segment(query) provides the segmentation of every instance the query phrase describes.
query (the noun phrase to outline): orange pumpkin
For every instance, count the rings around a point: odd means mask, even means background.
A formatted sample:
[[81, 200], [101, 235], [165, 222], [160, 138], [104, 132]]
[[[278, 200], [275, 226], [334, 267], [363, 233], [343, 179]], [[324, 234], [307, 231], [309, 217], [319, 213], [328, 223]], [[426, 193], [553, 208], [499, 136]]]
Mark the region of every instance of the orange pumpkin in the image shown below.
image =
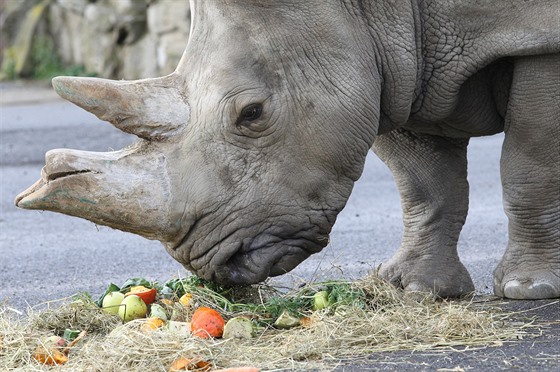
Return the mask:
[[191, 322], [191, 330], [193, 334], [201, 338], [218, 337], [222, 337], [225, 321], [221, 315], [215, 310], [210, 308], [204, 307], [199, 307], [193, 314]]

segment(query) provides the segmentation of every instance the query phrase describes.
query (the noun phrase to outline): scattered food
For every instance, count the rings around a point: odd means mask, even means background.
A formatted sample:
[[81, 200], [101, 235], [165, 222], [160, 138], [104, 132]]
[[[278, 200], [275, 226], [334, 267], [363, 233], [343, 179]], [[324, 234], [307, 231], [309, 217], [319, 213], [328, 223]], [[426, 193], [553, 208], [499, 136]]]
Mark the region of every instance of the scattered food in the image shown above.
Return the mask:
[[[530, 337], [533, 325], [511, 322], [507, 315], [484, 301], [438, 301], [430, 297], [422, 299], [406, 295], [401, 291], [373, 276], [355, 282], [337, 281], [308, 284], [290, 292], [282, 292], [264, 284], [243, 288], [227, 288], [190, 276], [186, 278], [169, 280], [162, 285], [139, 278], [129, 279], [120, 287], [112, 283], [95, 302], [88, 294], [82, 294], [68, 302], [37, 312], [30, 310], [26, 318], [16, 315], [0, 304], [0, 365], [7, 370], [36, 370], [46, 366], [64, 365], [64, 370], [110, 370], [116, 365], [126, 365], [129, 370], [221, 370], [231, 372], [249, 372], [279, 369], [289, 366], [294, 369], [328, 369], [329, 361], [391, 350], [429, 350], [447, 348], [501, 345], [504, 341]], [[149, 306], [136, 292], [156, 293], [154, 300]]]

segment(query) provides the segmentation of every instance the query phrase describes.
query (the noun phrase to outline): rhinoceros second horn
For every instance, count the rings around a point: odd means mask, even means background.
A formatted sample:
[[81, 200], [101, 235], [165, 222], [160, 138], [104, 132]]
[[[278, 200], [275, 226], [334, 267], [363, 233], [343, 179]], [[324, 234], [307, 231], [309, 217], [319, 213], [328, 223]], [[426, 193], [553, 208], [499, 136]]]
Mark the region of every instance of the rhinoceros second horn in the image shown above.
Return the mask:
[[118, 81], [96, 78], [74, 77], [57, 77], [53, 79], [52, 83], [55, 90], [60, 96], [86, 110], [92, 113], [102, 120], [110, 122], [116, 127], [125, 132], [133, 134], [141, 138], [151, 140], [169, 137], [186, 125], [189, 119], [190, 109], [185, 98], [176, 88], [174, 82], [174, 74], [162, 78], [148, 79], [133, 81]]

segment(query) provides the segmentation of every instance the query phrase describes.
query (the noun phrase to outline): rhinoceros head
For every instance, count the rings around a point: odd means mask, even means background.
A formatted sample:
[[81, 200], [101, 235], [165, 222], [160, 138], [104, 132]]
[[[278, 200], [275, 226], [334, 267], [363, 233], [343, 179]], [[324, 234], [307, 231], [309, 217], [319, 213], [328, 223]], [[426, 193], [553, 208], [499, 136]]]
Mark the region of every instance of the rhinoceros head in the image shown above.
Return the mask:
[[193, 4], [191, 35], [184, 54], [175, 72], [162, 78], [128, 81], [116, 81], [94, 78], [58, 77], [52, 81], [58, 94], [118, 128], [140, 138], [137, 143], [119, 151], [100, 153], [61, 149], [48, 152], [40, 180], [17, 197], [16, 203], [20, 208], [56, 211], [161, 241], [172, 256], [189, 270], [204, 278], [227, 284], [248, 284], [288, 272], [310, 255], [319, 251], [327, 244], [329, 232], [362, 170], [365, 157], [376, 132], [379, 94], [372, 66], [359, 57], [364, 48], [348, 21], [336, 12], [323, 12], [319, 5], [311, 13], [289, 2], [248, 1], [200, 1]]

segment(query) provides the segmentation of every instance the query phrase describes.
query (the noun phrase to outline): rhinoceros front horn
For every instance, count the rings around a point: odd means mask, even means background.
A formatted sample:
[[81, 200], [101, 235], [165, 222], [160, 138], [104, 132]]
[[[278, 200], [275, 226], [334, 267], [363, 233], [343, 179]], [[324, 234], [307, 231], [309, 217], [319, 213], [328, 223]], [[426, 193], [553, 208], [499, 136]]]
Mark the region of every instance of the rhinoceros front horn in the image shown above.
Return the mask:
[[52, 82], [55, 91], [62, 97], [71, 102], [92, 113], [102, 120], [109, 122], [121, 130], [147, 140], [157, 140], [169, 137], [189, 121], [190, 111], [186, 98], [177, 90], [173, 74], [168, 76], [160, 78], [131, 81], [120, 81], [95, 78], [73, 77], [55, 77]]

